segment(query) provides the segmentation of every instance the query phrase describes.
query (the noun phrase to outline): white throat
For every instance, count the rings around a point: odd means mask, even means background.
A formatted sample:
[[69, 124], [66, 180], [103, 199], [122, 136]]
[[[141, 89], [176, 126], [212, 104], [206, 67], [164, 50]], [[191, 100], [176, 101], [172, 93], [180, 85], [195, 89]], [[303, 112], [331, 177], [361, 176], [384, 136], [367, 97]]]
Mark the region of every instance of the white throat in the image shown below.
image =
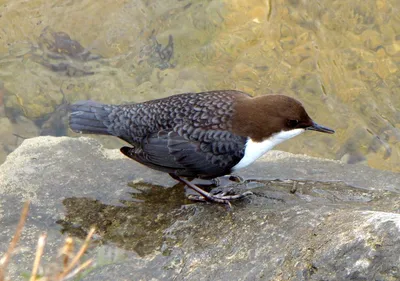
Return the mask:
[[239, 163], [232, 168], [232, 172], [245, 167], [249, 165], [270, 150], [275, 146], [304, 132], [304, 129], [294, 129], [289, 131], [282, 131], [273, 135], [267, 139], [261, 142], [256, 142], [249, 138], [246, 143], [245, 151], [244, 156]]

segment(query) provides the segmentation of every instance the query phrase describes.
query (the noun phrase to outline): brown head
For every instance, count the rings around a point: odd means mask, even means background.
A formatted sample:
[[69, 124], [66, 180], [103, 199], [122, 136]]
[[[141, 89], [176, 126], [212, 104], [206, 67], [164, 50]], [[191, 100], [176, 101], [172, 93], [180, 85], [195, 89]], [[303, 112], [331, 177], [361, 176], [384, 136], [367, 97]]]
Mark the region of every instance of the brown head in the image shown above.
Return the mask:
[[243, 136], [247, 136], [258, 142], [262, 141], [274, 134], [284, 131], [288, 131], [296, 129], [311, 130], [333, 134], [333, 130], [315, 123], [309, 116], [300, 102], [290, 97], [283, 95], [265, 95], [253, 98], [243, 98], [237, 100], [234, 109], [234, 113], [232, 121], [232, 128], [234, 133]]

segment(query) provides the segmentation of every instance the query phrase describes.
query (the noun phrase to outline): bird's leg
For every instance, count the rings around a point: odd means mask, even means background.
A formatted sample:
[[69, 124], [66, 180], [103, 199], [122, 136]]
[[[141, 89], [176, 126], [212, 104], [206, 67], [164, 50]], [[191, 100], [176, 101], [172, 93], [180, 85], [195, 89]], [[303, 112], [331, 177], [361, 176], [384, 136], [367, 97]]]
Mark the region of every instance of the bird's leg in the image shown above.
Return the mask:
[[229, 175], [229, 178], [227, 178], [231, 181], [239, 183], [244, 183], [245, 181], [245, 179], [237, 175]]
[[210, 193], [203, 190], [186, 179], [173, 174], [170, 174], [171, 177], [183, 183], [201, 195], [204, 199], [204, 200], [199, 199], [201, 198], [192, 198], [197, 200], [200, 201], [209, 201], [213, 202], [226, 204], [230, 205], [229, 201], [239, 199], [245, 197], [245, 196], [253, 194], [252, 192], [244, 192], [243, 194], [231, 195], [220, 194], [214, 195], [210, 194]]
[[216, 187], [218, 187], [222, 185], [226, 185], [228, 181], [229, 182], [243, 183], [245, 182], [244, 178], [241, 177], [236, 175], [229, 175], [218, 178], [219, 177], [208, 180], [212, 183], [202, 183], [199, 185], [213, 185]]
[[212, 185], [213, 183], [216, 187], [220, 186], [221, 182], [219, 178], [215, 178], [211, 179]]
[[242, 183], [246, 182], [245, 181], [244, 178], [241, 177], [237, 175], [228, 175], [221, 178], [215, 178], [211, 179], [212, 183], [216, 186], [220, 186], [222, 183], [224, 178], [231, 182]]

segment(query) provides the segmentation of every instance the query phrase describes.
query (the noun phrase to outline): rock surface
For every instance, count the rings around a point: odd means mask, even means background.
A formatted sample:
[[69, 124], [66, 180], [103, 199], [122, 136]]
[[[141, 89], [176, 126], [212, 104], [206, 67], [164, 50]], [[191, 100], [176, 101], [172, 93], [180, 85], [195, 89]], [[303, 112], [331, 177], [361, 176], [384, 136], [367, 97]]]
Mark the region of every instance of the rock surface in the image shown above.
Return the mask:
[[254, 195], [234, 203], [231, 211], [220, 205], [193, 203], [185, 199], [184, 187], [164, 174], [153, 171], [123, 157], [118, 150], [105, 149], [91, 138], [40, 137], [23, 141], [22, 145], [7, 157], [6, 161], [0, 168], [0, 253], [5, 251], [15, 229], [23, 201], [30, 199], [32, 204], [20, 245], [21, 249], [13, 258], [9, 273], [13, 280], [24, 280], [21, 274], [30, 272], [37, 238], [45, 230], [49, 236], [44, 259], [50, 262], [57, 254], [58, 249], [67, 234], [83, 238], [92, 224], [97, 226], [97, 235], [87, 256], [95, 257], [97, 266], [80, 280], [400, 280], [400, 174], [374, 170], [362, 165], [346, 165], [339, 162], [274, 151], [239, 173], [247, 181], [229, 186], [238, 191], [252, 190]]

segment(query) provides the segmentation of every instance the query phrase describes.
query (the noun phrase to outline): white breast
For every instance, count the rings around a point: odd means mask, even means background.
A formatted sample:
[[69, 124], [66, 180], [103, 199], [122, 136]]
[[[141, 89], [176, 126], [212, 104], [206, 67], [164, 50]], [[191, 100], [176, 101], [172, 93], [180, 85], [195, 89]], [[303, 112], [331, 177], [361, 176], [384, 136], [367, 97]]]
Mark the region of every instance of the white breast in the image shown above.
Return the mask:
[[282, 142], [301, 134], [306, 130], [302, 129], [295, 129], [288, 131], [282, 131], [273, 135], [269, 138], [261, 142], [255, 142], [250, 137], [246, 143], [244, 158], [242, 158], [240, 162], [233, 167], [232, 170], [233, 171], [243, 168], [249, 165], [268, 151], [278, 144], [282, 143]]

